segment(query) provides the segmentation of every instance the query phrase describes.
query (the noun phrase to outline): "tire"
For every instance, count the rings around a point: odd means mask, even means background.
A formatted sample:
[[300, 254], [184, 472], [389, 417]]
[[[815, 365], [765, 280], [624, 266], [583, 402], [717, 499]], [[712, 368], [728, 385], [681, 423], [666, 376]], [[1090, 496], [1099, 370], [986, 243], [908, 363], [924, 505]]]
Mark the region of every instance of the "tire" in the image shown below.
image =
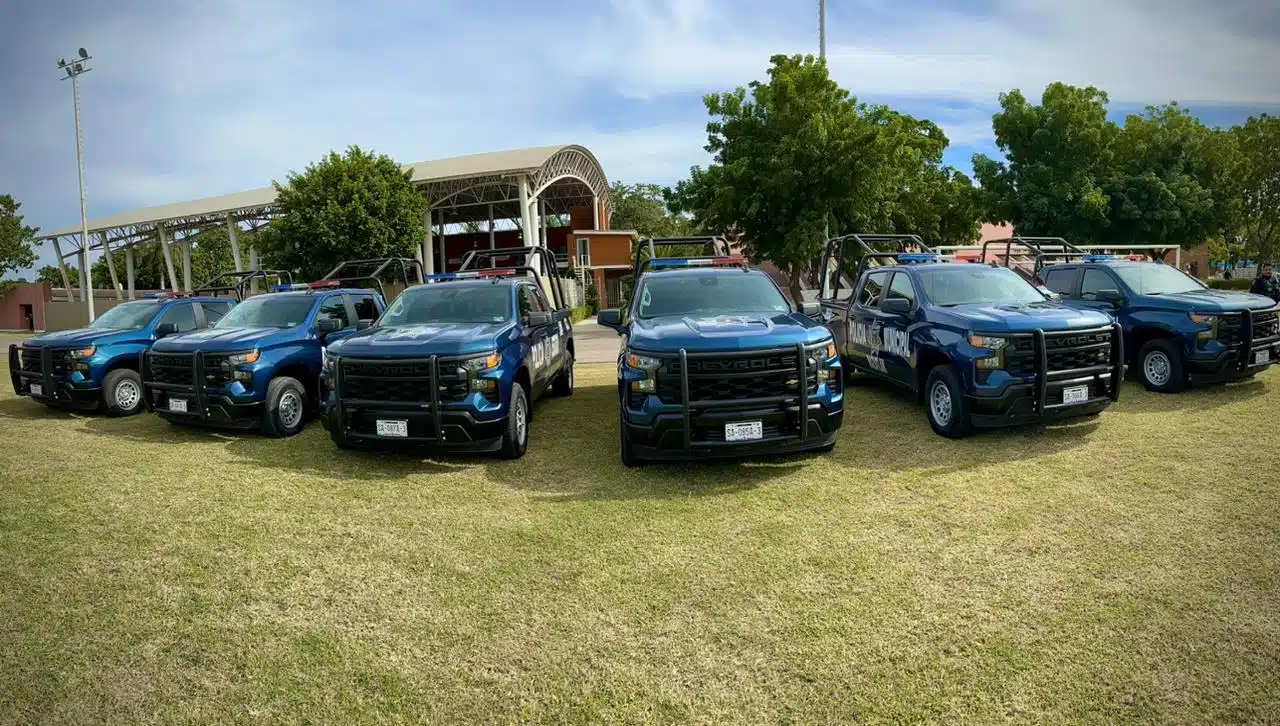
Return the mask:
[[619, 404], [620, 456], [622, 464], [627, 467], [637, 467], [643, 465], [643, 461], [635, 454], [629, 437], [626, 433], [625, 422], [623, 418], [623, 407], [625, 403], [620, 397]]
[[1145, 388], [1150, 391], [1164, 393], [1177, 393], [1185, 388], [1185, 369], [1182, 354], [1174, 342], [1166, 339], [1149, 340], [1140, 350], [1137, 359], [1138, 374]]
[[524, 456], [528, 447], [529, 413], [530, 408], [525, 389], [518, 383], [513, 383], [510, 403], [502, 440], [501, 453], [504, 459], [518, 459]]
[[143, 389], [140, 374], [135, 371], [127, 369], [118, 369], [108, 373], [104, 378], [102, 407], [108, 417], [122, 417], [134, 415], [142, 411], [144, 407]]
[[339, 449], [344, 450], [352, 450], [356, 448], [345, 435], [344, 433], [335, 428], [330, 430], [330, 437], [335, 446]]
[[924, 391], [924, 402], [926, 415], [930, 425], [937, 434], [952, 439], [960, 439], [969, 436], [973, 430], [969, 415], [967, 400], [958, 375], [950, 364], [934, 366], [928, 375]]
[[278, 376], [271, 380], [267, 390], [261, 430], [265, 434], [276, 438], [290, 437], [300, 432], [305, 423], [307, 407], [307, 395], [305, 387], [296, 379], [286, 376]]
[[554, 380], [552, 386], [552, 391], [555, 396], [560, 397], [567, 397], [572, 395], [574, 386], [574, 358], [570, 356], [565, 368]]

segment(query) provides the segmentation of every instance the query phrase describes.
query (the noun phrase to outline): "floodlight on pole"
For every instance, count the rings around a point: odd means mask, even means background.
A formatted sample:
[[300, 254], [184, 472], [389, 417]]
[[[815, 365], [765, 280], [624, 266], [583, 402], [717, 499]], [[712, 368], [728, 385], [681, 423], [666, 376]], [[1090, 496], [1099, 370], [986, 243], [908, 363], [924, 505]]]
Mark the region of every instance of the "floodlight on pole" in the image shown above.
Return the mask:
[[65, 71], [65, 75], [61, 76], [61, 80], [71, 79], [72, 83], [80, 198], [80, 207], [82, 227], [82, 253], [86, 280], [81, 282], [84, 286], [89, 322], [94, 322], [95, 316], [92, 275], [92, 267], [91, 244], [88, 233], [87, 218], [87, 208], [84, 173], [83, 150], [78, 89], [78, 76], [91, 70], [84, 62], [92, 58], [82, 46], [77, 53], [79, 60], [73, 60], [70, 64], [64, 59], [57, 60], [57, 67]]

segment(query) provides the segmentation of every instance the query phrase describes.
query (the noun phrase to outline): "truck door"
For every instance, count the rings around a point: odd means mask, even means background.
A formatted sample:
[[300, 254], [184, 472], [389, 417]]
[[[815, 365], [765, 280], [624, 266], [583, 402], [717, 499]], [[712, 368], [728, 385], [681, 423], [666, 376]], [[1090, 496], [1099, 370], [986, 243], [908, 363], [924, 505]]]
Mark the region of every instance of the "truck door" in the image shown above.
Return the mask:
[[558, 333], [555, 323], [539, 326], [532, 326], [530, 320], [530, 312], [548, 312], [548, 308], [539, 290], [532, 285], [522, 284], [518, 288], [522, 333], [527, 339], [529, 347], [529, 365], [532, 388], [535, 396], [539, 394], [558, 372], [559, 354], [556, 348], [562, 337]]
[[[874, 311], [880, 328], [879, 343], [880, 356], [884, 361], [889, 377], [901, 385], [912, 388], [916, 387], [915, 364], [915, 352], [911, 337], [911, 327], [917, 311], [917, 296], [910, 276], [902, 271], [896, 271], [881, 298], [881, 306]], [[911, 306], [906, 314], [893, 313], [883, 310], [884, 302], [891, 299], [905, 300]]]
[[880, 353], [880, 339], [883, 323], [878, 308], [892, 271], [873, 271], [864, 275], [852, 304], [846, 306], [844, 332], [847, 341], [846, 356], [854, 367], [890, 378], [886, 360]]
[[842, 263], [839, 257], [839, 250], [833, 254], [828, 254], [820, 273], [823, 290], [817, 293], [820, 306], [818, 321], [824, 324], [831, 332], [838, 351], [842, 358], [849, 355], [848, 327], [853, 289], [848, 281], [843, 275]]
[[356, 332], [354, 315], [345, 294], [331, 294], [321, 300], [315, 318], [315, 324], [324, 319], [335, 319], [339, 321], [341, 328], [326, 335], [320, 344], [323, 346], [350, 336]]

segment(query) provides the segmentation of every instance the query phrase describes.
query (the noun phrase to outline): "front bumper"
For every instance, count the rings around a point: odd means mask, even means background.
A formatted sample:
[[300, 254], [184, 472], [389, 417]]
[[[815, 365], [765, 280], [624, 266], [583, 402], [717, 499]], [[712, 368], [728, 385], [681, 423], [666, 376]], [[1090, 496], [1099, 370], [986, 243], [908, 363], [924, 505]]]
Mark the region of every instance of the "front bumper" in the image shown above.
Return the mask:
[[[971, 422], [975, 427], [986, 428], [1048, 423], [1099, 413], [1118, 400], [1124, 376], [1124, 350], [1122, 328], [1114, 323], [1111, 327], [1110, 363], [1066, 370], [1049, 370], [1048, 351], [1045, 332], [1038, 330], [1034, 331], [1035, 374], [1033, 378], [1009, 384], [994, 392], [976, 391], [966, 395]], [[1069, 404], [1064, 401], [1066, 389], [1087, 386], [1087, 399]], [[1106, 332], [1104, 328], [1077, 332], [1082, 333]]]
[[[196, 385], [194, 381], [205, 381], [205, 372], [203, 356], [200, 352], [182, 353], [163, 353], [169, 357], [192, 357], [193, 382], [186, 384], [164, 383], [153, 380], [148, 359], [150, 352], [145, 351], [140, 354], [139, 368], [142, 379], [144, 404], [147, 410], [156, 413], [166, 420], [187, 424], [239, 429], [251, 429], [259, 427], [265, 406], [264, 400], [239, 401], [220, 391], [213, 391], [202, 385]], [[170, 408], [170, 398], [181, 398], [187, 402], [187, 412], [174, 411]]]
[[[680, 406], [642, 415], [628, 408], [627, 395], [620, 396], [622, 411], [622, 431], [637, 458], [647, 460], [679, 460], [731, 458], [788, 453], [824, 448], [834, 443], [843, 422], [843, 396], [836, 397], [815, 374], [816, 392], [809, 393], [808, 353], [803, 343], [793, 347], [747, 352], [753, 355], [796, 354], [795, 376], [800, 389], [791, 394], [733, 400], [690, 400], [690, 358], [716, 358], [726, 356], [724, 352], [691, 353], [683, 349], [679, 351]], [[726, 424], [760, 421], [762, 438], [744, 441], [725, 441]], [[838, 380], [841, 372], [838, 365], [833, 367]]]
[[[8, 361], [12, 385], [16, 395], [29, 397], [46, 405], [73, 410], [96, 409], [101, 402], [101, 385], [94, 383], [87, 385], [77, 385], [68, 379], [66, 374], [55, 373], [52, 357], [55, 351], [48, 348], [28, 348], [15, 344], [10, 344]], [[22, 370], [21, 355], [23, 350], [36, 350], [40, 351], [41, 371]], [[41, 394], [31, 393], [33, 384], [40, 387]]]
[[[1262, 339], [1254, 339], [1251, 334], [1252, 330], [1252, 315], [1244, 315], [1244, 329], [1250, 331], [1239, 344], [1210, 358], [1197, 358], [1193, 355], [1187, 358], [1188, 372], [1192, 383], [1202, 384], [1228, 382], [1242, 379], [1257, 374], [1280, 361], [1280, 336], [1273, 336]], [[1258, 363], [1260, 353], [1266, 358], [1266, 362]]]
[[[376, 376], [359, 376], [345, 371], [341, 363], [335, 364], [320, 422], [335, 440], [350, 446], [391, 449], [426, 449], [465, 453], [481, 453], [497, 451], [501, 448], [506, 422], [506, 407], [484, 412], [483, 417], [471, 408], [442, 403], [439, 393], [440, 357], [432, 356], [425, 361], [429, 370], [422, 376], [399, 376], [398, 381], [416, 380], [431, 393], [429, 401], [400, 401], [374, 400], [345, 397], [339, 394], [351, 388], [342, 384], [348, 378], [376, 378]], [[377, 435], [378, 419], [406, 421], [408, 435], [403, 438]], [[423, 359], [378, 359], [378, 364], [388, 366], [422, 364]]]

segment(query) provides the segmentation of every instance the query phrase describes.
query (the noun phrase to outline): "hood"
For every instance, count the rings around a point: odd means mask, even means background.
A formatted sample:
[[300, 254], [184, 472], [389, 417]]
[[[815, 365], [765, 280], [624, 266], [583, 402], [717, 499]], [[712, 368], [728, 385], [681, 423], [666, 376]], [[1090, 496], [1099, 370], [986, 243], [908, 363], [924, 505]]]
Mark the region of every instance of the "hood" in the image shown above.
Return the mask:
[[1114, 320], [1109, 314], [1096, 310], [1072, 308], [1059, 303], [1045, 302], [1020, 304], [969, 304], [937, 309], [956, 327], [962, 327], [981, 332], [1006, 332], [1010, 333], [1027, 332], [1037, 329], [1052, 331], [1094, 328], [1112, 324]]
[[266, 347], [279, 342], [296, 339], [302, 331], [297, 328], [208, 328], [183, 334], [168, 336], [157, 341], [153, 348], [156, 352], [188, 352], [198, 350], [204, 352], [238, 351], [248, 349]]
[[1277, 304], [1268, 297], [1239, 291], [1204, 289], [1187, 292], [1170, 294], [1139, 296], [1140, 304], [1144, 307], [1168, 310], [1185, 310], [1191, 312], [1233, 312], [1248, 309], [1258, 310], [1272, 308]]
[[432, 355], [450, 356], [477, 353], [505, 346], [514, 336], [515, 322], [500, 323], [444, 323], [407, 326], [369, 328], [328, 346], [328, 350], [333, 354], [360, 357], [410, 357]]
[[779, 347], [801, 343], [815, 343], [830, 337], [830, 333], [819, 323], [799, 313], [747, 313], [741, 314], [710, 316], [666, 316], [649, 319], [635, 319], [630, 331], [629, 344], [638, 349], [660, 352], [677, 350], [681, 348], [693, 350], [746, 350]]
[[92, 345], [104, 345], [123, 342], [147, 340], [149, 336], [145, 329], [104, 329], [82, 328], [78, 329], [52, 332], [32, 337], [24, 341], [23, 345], [34, 347], [67, 348], [80, 348]]

